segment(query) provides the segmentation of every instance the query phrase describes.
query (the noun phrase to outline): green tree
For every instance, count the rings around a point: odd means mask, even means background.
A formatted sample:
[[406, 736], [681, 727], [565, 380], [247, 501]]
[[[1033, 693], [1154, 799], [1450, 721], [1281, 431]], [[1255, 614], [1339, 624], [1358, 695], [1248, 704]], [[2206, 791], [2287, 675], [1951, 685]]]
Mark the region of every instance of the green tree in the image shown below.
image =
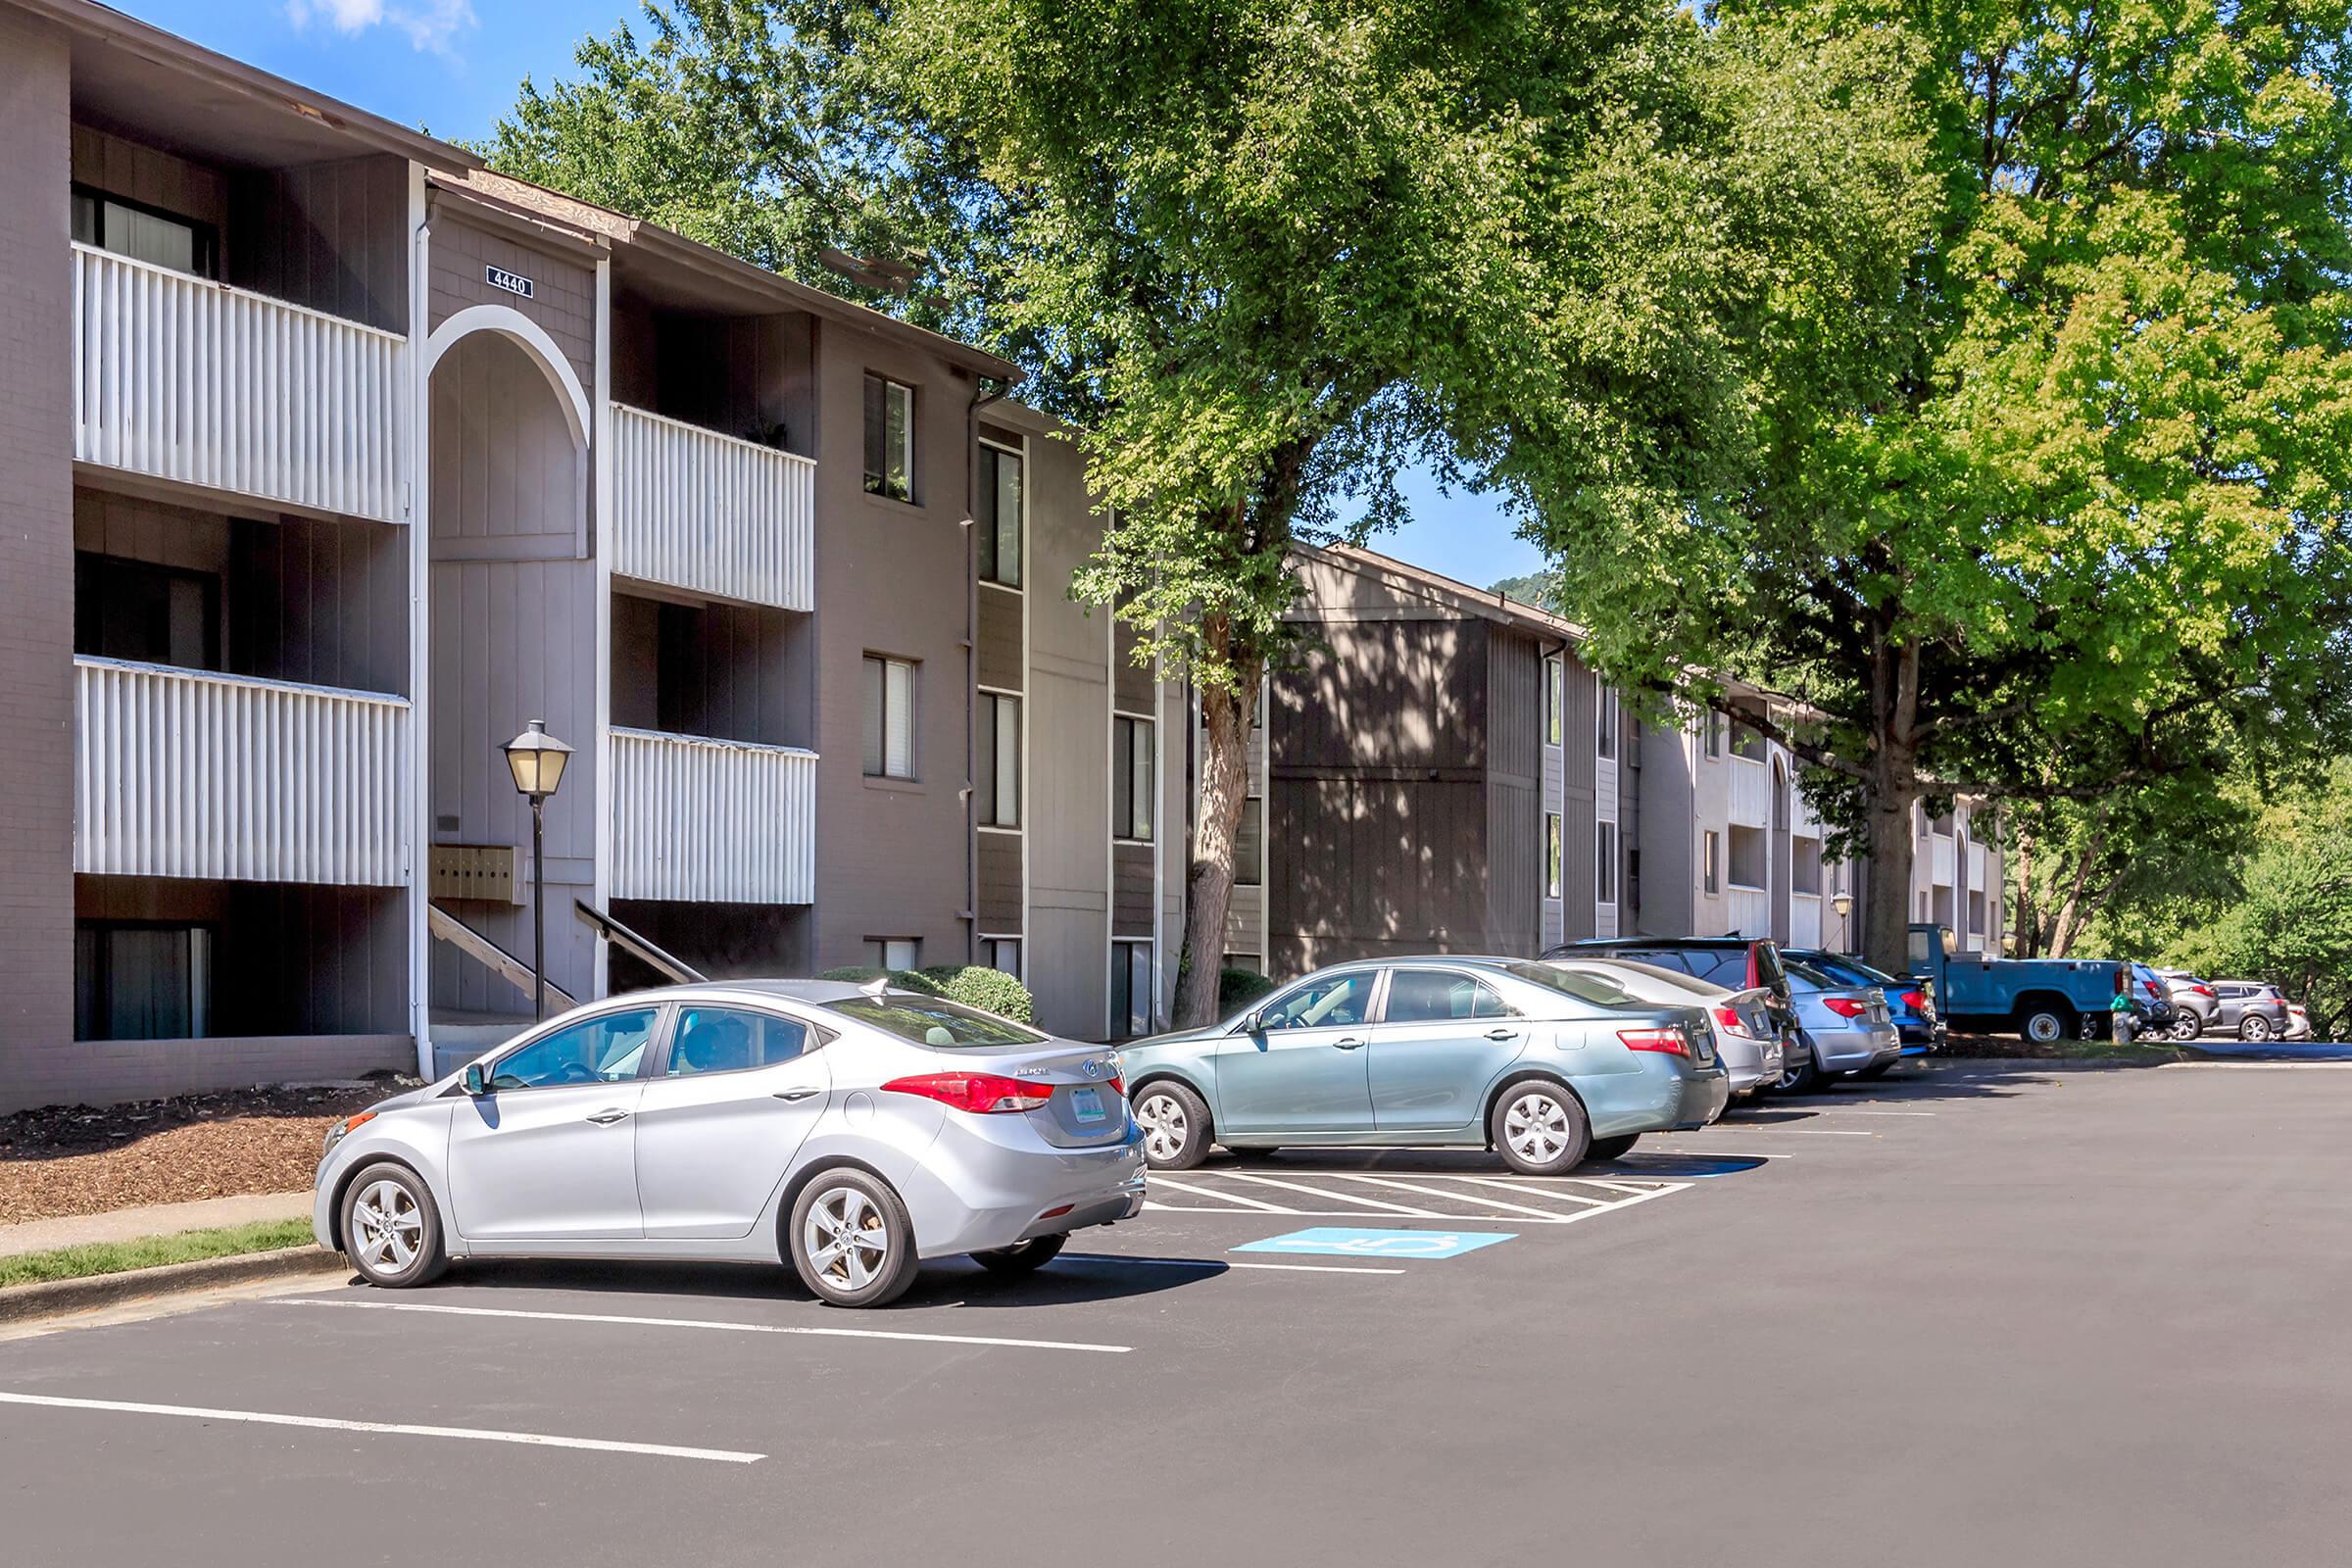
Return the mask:
[[[1756, 291], [1720, 285], [1726, 253], [1770, 270], [1761, 245], [1791, 238], [1807, 257], [1797, 270], [1836, 270], [1837, 222], [1784, 217], [1750, 244], [1737, 231], [1742, 214], [1780, 211], [1788, 193], [1726, 182], [1742, 130], [1794, 139], [1820, 97], [1847, 95], [1887, 65], [1870, 39], [1829, 45], [1762, 90], [1702, 59], [1704, 35], [1687, 12], [1657, 0], [1571, 0], [1503, 6], [1444, 0], [900, 0], [873, 41], [937, 135], [971, 156], [1003, 204], [1004, 320], [1041, 346], [1038, 384], [1047, 403], [1083, 429], [1091, 479], [1120, 522], [1074, 587], [1143, 630], [1139, 654], [1198, 687], [1205, 745], [1188, 895], [1181, 1021], [1211, 1017], [1245, 791], [1244, 739], [1250, 694], [1284, 644], [1293, 541], [1360, 536], [1402, 515], [1396, 476], [1425, 463], [1449, 481], [1548, 493], [1673, 498], [1710, 474], [1752, 417], [1740, 368]], [[1854, 145], [1842, 190], [1866, 189], [1875, 148]]]
[[2158, 950], [2180, 925], [2234, 894], [2240, 861], [2252, 846], [2258, 810], [2253, 780], [2235, 776], [2217, 789], [2206, 776], [2175, 774], [2138, 786], [2124, 785], [2094, 800], [2057, 799], [2014, 803], [2002, 814], [2011, 929], [2019, 957], [2087, 956], [2143, 958]]
[[2307, 1006], [2320, 1039], [2344, 1039], [2352, 1029], [2352, 844], [2342, 827], [2352, 809], [2352, 764], [2338, 763], [2327, 783], [2297, 790], [2262, 814], [2254, 848], [2236, 872], [2234, 893], [2210, 915], [2178, 931], [2164, 951], [2167, 960], [2211, 976], [2269, 980]]
[[[1958, 6], [1857, 0], [1791, 6], [1729, 0], [1710, 11], [1708, 57], [1726, 103], [1759, 102], [1763, 144], [1742, 149], [1721, 180], [1742, 234], [1792, 220], [1833, 228], [1841, 262], [1745, 274], [1738, 249], [1724, 253], [1732, 287], [1753, 306], [1744, 449], [1731, 473], [1697, 472], [1669, 506], [1641, 485], [1593, 484], [1583, 462], [1530, 465], [1512, 476], [1605, 672], [1633, 689], [1720, 705], [1723, 692], [1686, 669], [1724, 668], [1803, 699], [1823, 719], [1774, 730], [1816, 764], [1808, 788], [1845, 844], [1866, 848], [1881, 885], [1908, 886], [1914, 804], [1968, 793], [2018, 802], [2090, 800], [2146, 780], [2218, 780], [2236, 755], [2294, 755], [2337, 709], [2347, 598], [2344, 515], [2352, 484], [2352, 318], [2347, 298], [2348, 8], [2341, 0], [2279, 6]], [[1814, 95], [1798, 113], [1772, 115], [1789, 80], [1773, 63], [1860, 39], [1906, 63], [1876, 94]], [[1898, 898], [1868, 901], [1867, 951], [1899, 970], [1907, 911]], [[1849, 150], [1892, 143], [1910, 150], [1857, 165]]]

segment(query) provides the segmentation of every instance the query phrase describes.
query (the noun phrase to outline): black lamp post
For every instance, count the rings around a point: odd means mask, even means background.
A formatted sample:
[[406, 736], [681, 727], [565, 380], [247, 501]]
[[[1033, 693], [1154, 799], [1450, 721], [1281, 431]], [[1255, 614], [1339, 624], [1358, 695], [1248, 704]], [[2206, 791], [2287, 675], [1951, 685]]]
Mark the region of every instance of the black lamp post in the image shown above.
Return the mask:
[[533, 822], [532, 866], [532, 894], [534, 936], [533, 963], [536, 1018], [546, 1018], [544, 882], [544, 802], [558, 790], [573, 748], [546, 732], [544, 720], [532, 719], [524, 732], [506, 744], [504, 750], [516, 789], [530, 800]]

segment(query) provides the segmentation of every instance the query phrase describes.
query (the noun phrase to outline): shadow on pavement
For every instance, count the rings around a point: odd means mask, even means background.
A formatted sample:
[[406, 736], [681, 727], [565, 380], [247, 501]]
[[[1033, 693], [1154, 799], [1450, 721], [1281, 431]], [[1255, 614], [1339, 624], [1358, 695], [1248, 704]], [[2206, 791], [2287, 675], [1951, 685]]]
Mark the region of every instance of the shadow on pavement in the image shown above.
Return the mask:
[[[661, 1297], [815, 1304], [815, 1299], [787, 1265], [517, 1259], [469, 1259], [454, 1265], [443, 1288], [428, 1293], [460, 1304], [494, 1305], [500, 1292], [526, 1290], [554, 1290], [645, 1298]], [[1188, 1268], [1125, 1266], [1057, 1260], [1038, 1275], [1001, 1278], [960, 1257], [924, 1261], [913, 1287], [885, 1312], [920, 1306], [1004, 1306], [1085, 1302], [1158, 1295], [1225, 1271], [1222, 1265]], [[844, 1313], [843, 1326], [853, 1326], [858, 1313]]]

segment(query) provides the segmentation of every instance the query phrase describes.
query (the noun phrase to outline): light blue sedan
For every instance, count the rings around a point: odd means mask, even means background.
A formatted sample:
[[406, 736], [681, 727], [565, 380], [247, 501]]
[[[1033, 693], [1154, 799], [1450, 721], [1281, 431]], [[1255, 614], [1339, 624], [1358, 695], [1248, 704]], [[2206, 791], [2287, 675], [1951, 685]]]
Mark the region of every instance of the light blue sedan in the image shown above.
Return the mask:
[[1702, 1128], [1723, 1112], [1730, 1087], [1702, 1008], [1642, 1002], [1604, 977], [1514, 959], [1449, 956], [1396, 958], [1343, 964], [1308, 975], [1245, 1012], [1209, 1028], [1152, 1038], [1121, 1048], [1121, 1064], [1151, 1166], [1178, 1171], [1198, 1164], [1215, 1143], [1237, 1151], [1336, 1145], [1488, 1147], [1525, 1175], [1559, 1175], [1587, 1158], [1617, 1158], [1646, 1132]]
[[1810, 1060], [1786, 1071], [1777, 1087], [1785, 1092], [1804, 1092], [1850, 1073], [1862, 1077], [1878, 1077], [1902, 1056], [1901, 1039], [1882, 987], [1855, 985], [1806, 963], [1791, 961], [1785, 964], [1801, 1034], [1811, 1053]]

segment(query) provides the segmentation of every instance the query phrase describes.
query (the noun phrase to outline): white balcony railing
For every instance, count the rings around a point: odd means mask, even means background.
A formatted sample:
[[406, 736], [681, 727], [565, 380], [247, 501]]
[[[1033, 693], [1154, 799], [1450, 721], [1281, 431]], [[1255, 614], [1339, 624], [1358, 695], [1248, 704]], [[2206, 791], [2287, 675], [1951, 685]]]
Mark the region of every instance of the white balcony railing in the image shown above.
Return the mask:
[[618, 574], [718, 596], [798, 611], [813, 610], [813, 461], [614, 403], [612, 413], [614, 494], [613, 570]]
[[1819, 895], [1791, 894], [1789, 937], [1791, 946], [1800, 949], [1820, 948], [1823, 938], [1823, 901]]
[[1954, 883], [1955, 860], [1954, 839], [1947, 835], [1932, 835], [1929, 857], [1931, 886], [1950, 886]]
[[813, 840], [816, 754], [804, 750], [615, 727], [612, 733], [615, 846], [612, 889], [613, 897], [741, 904], [807, 904], [813, 901]]
[[350, 320], [77, 244], [74, 248], [74, 336], [73, 377], [75, 459], [147, 475], [317, 510], [388, 521], [405, 518], [409, 471], [405, 339]]
[[1734, 757], [1728, 762], [1728, 820], [1731, 825], [1762, 828], [1769, 825], [1771, 818], [1771, 770], [1766, 763]]
[[409, 862], [405, 809], [410, 705], [398, 697], [84, 657], [75, 660], [77, 697], [75, 870], [83, 873], [388, 886], [406, 882]]
[[1753, 939], [1771, 936], [1770, 895], [1765, 889], [1731, 886], [1727, 888], [1729, 915], [1732, 930], [1739, 935]]

